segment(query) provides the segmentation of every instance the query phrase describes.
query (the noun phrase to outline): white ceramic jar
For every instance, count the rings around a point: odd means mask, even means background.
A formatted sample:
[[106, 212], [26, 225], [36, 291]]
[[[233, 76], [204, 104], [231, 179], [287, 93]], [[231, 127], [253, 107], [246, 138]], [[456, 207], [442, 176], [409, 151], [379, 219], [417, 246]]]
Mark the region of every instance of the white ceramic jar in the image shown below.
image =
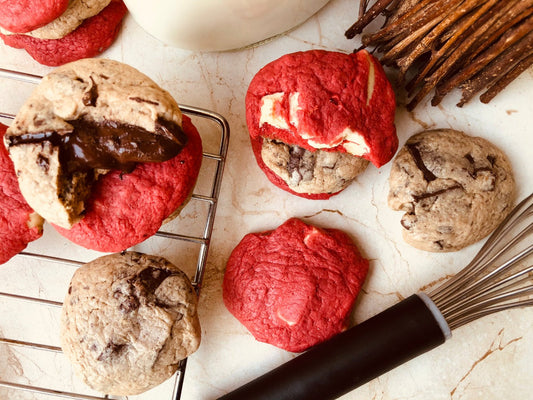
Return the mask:
[[287, 31], [305, 21], [326, 4], [330, 0], [150, 0], [124, 0], [130, 12], [137, 23], [153, 36], [165, 43], [179, 48], [202, 51], [220, 51], [241, 48], [257, 43]]

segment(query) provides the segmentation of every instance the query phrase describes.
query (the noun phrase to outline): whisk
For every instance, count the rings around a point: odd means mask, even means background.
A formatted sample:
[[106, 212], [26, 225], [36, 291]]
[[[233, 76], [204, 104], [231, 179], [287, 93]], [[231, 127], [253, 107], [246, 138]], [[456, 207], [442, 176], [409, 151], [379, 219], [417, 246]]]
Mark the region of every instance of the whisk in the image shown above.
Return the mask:
[[377, 315], [298, 356], [286, 363], [224, 396], [218, 400], [328, 400], [337, 398], [403, 363], [444, 343], [451, 335], [452, 330], [484, 316], [503, 310], [533, 305], [533, 193], [519, 204], [514, 209], [493, 233], [470, 263], [455, 276], [431, 292], [415, 294]]

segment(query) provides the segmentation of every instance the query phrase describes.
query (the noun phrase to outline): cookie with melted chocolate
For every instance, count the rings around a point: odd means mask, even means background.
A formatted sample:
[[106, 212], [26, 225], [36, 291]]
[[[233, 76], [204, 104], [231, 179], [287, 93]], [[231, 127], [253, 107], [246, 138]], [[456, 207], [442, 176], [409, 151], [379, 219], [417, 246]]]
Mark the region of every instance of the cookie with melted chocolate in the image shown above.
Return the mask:
[[450, 129], [442, 129], [422, 132], [412, 136], [398, 153], [393, 162], [389, 179], [388, 205], [393, 209], [405, 212], [401, 220], [403, 238], [411, 245], [422, 250], [437, 252], [456, 251], [480, 240], [492, 232], [509, 213], [514, 202], [516, 190], [511, 165], [505, 154], [497, 147], [483, 138], [470, 136], [462, 132]]
[[174, 374], [180, 361], [196, 351], [201, 341], [201, 331], [197, 311], [197, 297], [188, 277], [176, 266], [164, 258], [135, 252], [124, 252], [101, 257], [82, 266], [73, 275], [63, 306], [61, 318], [61, 343], [63, 351], [73, 365], [75, 372], [93, 389], [103, 393], [120, 396], [139, 394], [163, 382]]
[[[111, 171], [118, 171], [124, 174], [130, 173], [139, 165], [150, 163], [161, 163], [171, 160], [188, 147], [191, 134], [194, 136], [193, 151], [185, 157], [190, 161], [190, 167], [178, 173], [176, 179], [181, 179], [184, 174], [190, 174], [181, 201], [188, 196], [197, 176], [201, 157], [201, 143], [198, 144], [197, 132], [187, 134], [182, 130], [182, 114], [175, 100], [164, 90], [146, 76], [130, 66], [115, 61], [103, 59], [83, 59], [60, 67], [46, 75], [20, 110], [6, 134], [4, 141], [14, 163], [22, 193], [30, 206], [52, 224], [69, 229], [83, 218], [86, 212], [86, 203], [92, 192], [95, 183], [104, 175]], [[162, 219], [156, 229], [169, 214], [157, 217]], [[182, 204], [172, 204], [173, 211]]]

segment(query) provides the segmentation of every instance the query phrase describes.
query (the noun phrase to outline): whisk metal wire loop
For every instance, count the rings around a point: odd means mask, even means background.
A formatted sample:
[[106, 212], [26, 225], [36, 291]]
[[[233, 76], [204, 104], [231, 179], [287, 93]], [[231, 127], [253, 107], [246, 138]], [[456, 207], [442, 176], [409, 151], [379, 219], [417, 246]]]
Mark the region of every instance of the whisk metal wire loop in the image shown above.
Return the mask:
[[508, 309], [533, 305], [533, 267], [531, 257], [533, 253], [533, 194], [522, 201], [509, 215], [494, 233], [489, 238], [470, 264], [447, 282], [428, 294], [442, 314], [452, 330], [477, 319], [495, 312]]

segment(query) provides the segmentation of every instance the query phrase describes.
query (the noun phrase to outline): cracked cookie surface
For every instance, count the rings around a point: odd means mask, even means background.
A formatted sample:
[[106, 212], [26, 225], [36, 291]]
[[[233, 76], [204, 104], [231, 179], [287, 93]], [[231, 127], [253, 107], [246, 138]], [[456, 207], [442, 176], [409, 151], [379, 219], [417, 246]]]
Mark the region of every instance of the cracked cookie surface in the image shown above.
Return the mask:
[[483, 138], [470, 136], [462, 132], [449, 129], [442, 129], [422, 132], [412, 136], [398, 153], [393, 162], [389, 179], [389, 187], [388, 204], [392, 209], [406, 211], [401, 220], [403, 238], [407, 243], [422, 250], [438, 252], [458, 250], [478, 241], [493, 231], [511, 210], [515, 197], [515, 183], [510, 162], [502, 151]]
[[197, 311], [197, 300], [195, 292], [187, 276], [177, 267], [163, 258], [135, 252], [124, 252], [101, 257], [79, 268], [74, 274], [63, 305], [61, 320], [61, 337], [62, 349], [71, 362], [77, 374], [91, 387], [99, 392], [121, 396], [139, 394], [161, 383], [173, 375], [177, 369], [179, 361], [187, 357], [199, 347], [201, 334]]
[[274, 230], [246, 235], [232, 252], [227, 263], [223, 284], [223, 299], [227, 308], [251, 333], [258, 340], [289, 351], [300, 352], [328, 339], [346, 328], [347, 319], [368, 272], [369, 261], [362, 257], [357, 246], [347, 234], [338, 229], [321, 229], [292, 217]]

